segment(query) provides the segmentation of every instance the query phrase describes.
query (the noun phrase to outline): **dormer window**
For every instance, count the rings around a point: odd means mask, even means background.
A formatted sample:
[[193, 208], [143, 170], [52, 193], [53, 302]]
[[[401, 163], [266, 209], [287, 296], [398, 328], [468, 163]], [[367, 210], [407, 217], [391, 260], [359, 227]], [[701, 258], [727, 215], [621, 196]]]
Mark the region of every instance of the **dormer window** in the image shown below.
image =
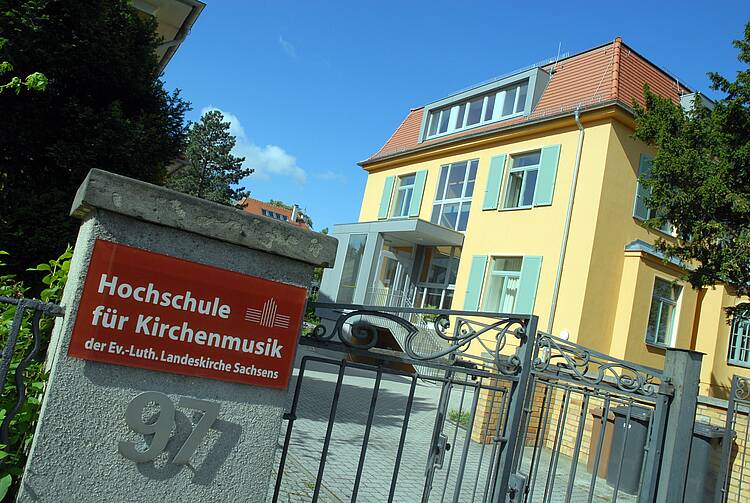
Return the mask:
[[513, 117], [523, 113], [528, 91], [528, 80], [505, 87], [495, 92], [472, 98], [464, 102], [458, 103], [439, 109], [430, 112], [429, 123], [427, 138], [463, 130], [467, 128]]
[[535, 68], [511, 76], [495, 80], [491, 82], [454, 95], [426, 106], [420, 136], [422, 141], [523, 115], [528, 115], [541, 97], [541, 92], [549, 79], [549, 74], [539, 68]]

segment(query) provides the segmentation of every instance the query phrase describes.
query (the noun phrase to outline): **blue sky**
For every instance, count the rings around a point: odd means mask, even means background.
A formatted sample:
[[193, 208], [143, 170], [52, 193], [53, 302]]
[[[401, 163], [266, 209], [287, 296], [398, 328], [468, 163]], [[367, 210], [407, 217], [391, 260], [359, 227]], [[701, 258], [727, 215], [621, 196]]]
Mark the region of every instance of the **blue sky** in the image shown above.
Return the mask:
[[367, 174], [356, 163], [378, 150], [402, 121], [409, 109], [439, 99], [456, 90], [530, 64], [565, 52], [575, 53], [622, 36], [624, 42], [689, 85], [710, 95], [706, 71], [716, 71], [732, 77], [740, 66], [730, 40], [741, 37], [744, 23], [750, 19], [750, 1], [716, 1], [708, 11], [706, 2], [550, 2], [336, 1], [270, 1], [206, 0], [208, 6], [168, 66], [164, 78], [168, 88], [179, 88], [194, 107], [188, 118], [196, 121], [207, 108], [220, 108], [232, 121], [234, 135], [238, 136], [237, 154], [247, 157], [246, 165], [257, 170], [243, 183], [257, 199], [278, 199], [305, 207], [318, 228], [356, 221]]

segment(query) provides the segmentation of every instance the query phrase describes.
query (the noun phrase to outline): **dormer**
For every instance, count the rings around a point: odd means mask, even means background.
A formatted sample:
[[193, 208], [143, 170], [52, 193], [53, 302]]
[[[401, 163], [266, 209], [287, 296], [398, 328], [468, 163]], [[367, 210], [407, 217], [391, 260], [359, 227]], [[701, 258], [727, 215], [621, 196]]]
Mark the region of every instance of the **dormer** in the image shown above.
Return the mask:
[[540, 68], [532, 68], [458, 93], [425, 106], [420, 132], [420, 142], [449, 135], [458, 132], [522, 116], [528, 116], [538, 102], [550, 78], [550, 74]]

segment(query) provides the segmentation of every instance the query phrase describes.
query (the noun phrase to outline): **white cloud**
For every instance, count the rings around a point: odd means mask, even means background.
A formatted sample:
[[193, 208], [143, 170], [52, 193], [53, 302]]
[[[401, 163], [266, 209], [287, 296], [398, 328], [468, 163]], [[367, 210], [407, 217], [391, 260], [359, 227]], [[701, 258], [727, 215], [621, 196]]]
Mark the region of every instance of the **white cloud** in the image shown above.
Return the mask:
[[297, 54], [296, 49], [292, 43], [283, 38], [283, 36], [279, 35], [279, 43], [282, 49], [289, 57], [296, 58]]
[[329, 169], [330, 170], [325, 170], [321, 172], [316, 173], [315, 176], [316, 178], [327, 181], [344, 180], [344, 176], [340, 173]]
[[306, 182], [306, 171], [298, 166], [296, 158], [279, 146], [270, 144], [264, 146], [260, 146], [251, 141], [248, 137], [238, 117], [233, 114], [214, 107], [209, 106], [200, 110], [202, 115], [209, 111], [218, 110], [224, 115], [225, 120], [230, 121], [230, 133], [236, 137], [236, 143], [233, 153], [238, 156], [246, 157], [243, 166], [255, 170], [250, 179], [255, 179], [267, 181], [275, 177], [287, 177], [301, 184]]

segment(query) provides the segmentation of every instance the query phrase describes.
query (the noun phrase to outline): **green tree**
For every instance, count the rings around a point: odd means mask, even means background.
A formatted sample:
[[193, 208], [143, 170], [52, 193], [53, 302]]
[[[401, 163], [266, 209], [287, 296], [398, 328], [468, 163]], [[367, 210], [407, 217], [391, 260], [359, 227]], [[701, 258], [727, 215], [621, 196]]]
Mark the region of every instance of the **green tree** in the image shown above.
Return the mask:
[[78, 223], [67, 216], [76, 190], [91, 168], [99, 168], [151, 182], [162, 182], [166, 165], [182, 152], [186, 136], [184, 113], [190, 107], [176, 92], [168, 93], [160, 80], [155, 50], [159, 42], [155, 32], [155, 21], [139, 15], [126, 0], [101, 0], [67, 2], [51, 0], [5, 0], [0, 3], [0, 32], [7, 41], [0, 50], [0, 60], [12, 66], [12, 75], [23, 76], [39, 72], [48, 78], [45, 92], [25, 92], [20, 100], [14, 91], [0, 93], [0, 218], [0, 245], [11, 254], [7, 260], [9, 271], [29, 280], [28, 265], [42, 262], [50, 256], [57, 256], [75, 239]]
[[651, 190], [646, 204], [659, 215], [646, 223], [655, 228], [668, 221], [675, 227], [677, 237], [675, 241], [660, 239], [657, 243], [658, 248], [670, 257], [678, 258], [694, 266], [685, 277], [696, 290], [721, 283], [732, 287], [739, 296], [750, 295], [750, 22], [745, 27], [744, 39], [733, 41], [743, 66], [733, 81], [715, 73], [709, 73], [713, 89], [723, 92], [726, 97], [716, 102], [712, 110], [699, 106], [699, 99], [687, 113], [669, 99], [655, 95], [647, 86], [644, 90], [645, 107], [635, 104], [636, 129], [635, 137], [655, 147], [656, 154], [652, 161], [650, 174], [640, 181]]
[[290, 210], [294, 209], [292, 205], [287, 204], [280, 200], [271, 199], [267, 202], [270, 204]]
[[191, 126], [188, 135], [188, 144], [185, 155], [188, 164], [167, 178], [167, 186], [175, 190], [223, 204], [234, 204], [240, 199], [250, 194], [242, 187], [236, 187], [239, 182], [255, 170], [241, 167], [245, 157], [238, 157], [230, 154], [236, 143], [236, 138], [229, 133], [230, 123], [224, 120], [223, 114], [215, 109], [204, 114], [199, 121]]

